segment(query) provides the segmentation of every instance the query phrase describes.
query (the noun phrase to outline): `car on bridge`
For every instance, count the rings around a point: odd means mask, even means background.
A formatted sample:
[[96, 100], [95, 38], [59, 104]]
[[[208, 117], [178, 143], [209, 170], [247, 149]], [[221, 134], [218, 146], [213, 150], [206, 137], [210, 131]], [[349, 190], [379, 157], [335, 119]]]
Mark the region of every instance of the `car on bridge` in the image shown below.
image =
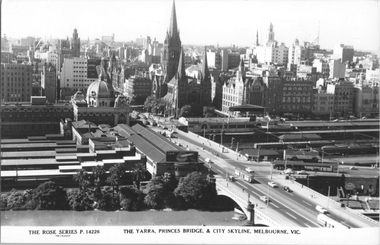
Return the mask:
[[232, 182], [236, 181], [236, 178], [233, 176], [229, 176], [227, 179], [227, 180]]
[[274, 182], [268, 182], [268, 185], [274, 188], [279, 186]]
[[266, 203], [270, 201], [268, 197], [266, 196], [260, 196], [260, 200], [261, 200]]
[[316, 210], [321, 213], [324, 214], [328, 214], [329, 213], [327, 209], [323, 208], [322, 206], [316, 205]]
[[254, 173], [254, 172], [253, 168], [249, 167], [248, 166], [245, 170], [249, 173]]
[[213, 163], [213, 162], [210, 158], [206, 158], [205, 161], [207, 163]]
[[287, 192], [292, 192], [292, 190], [287, 186], [283, 186], [283, 190]]

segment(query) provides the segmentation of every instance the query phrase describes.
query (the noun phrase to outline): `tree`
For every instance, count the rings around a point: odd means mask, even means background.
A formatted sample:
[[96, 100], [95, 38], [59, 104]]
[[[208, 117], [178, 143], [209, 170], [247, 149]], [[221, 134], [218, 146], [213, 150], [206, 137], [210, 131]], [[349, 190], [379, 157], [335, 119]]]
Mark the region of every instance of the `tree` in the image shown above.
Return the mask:
[[215, 117], [216, 115], [215, 111], [215, 107], [211, 107], [205, 106], [203, 108], [203, 113], [204, 117], [208, 118], [211, 117]]
[[176, 208], [176, 198], [173, 192], [176, 186], [175, 179], [169, 174], [165, 172], [164, 176], [158, 176], [151, 179], [144, 190], [144, 194], [146, 194], [144, 199], [144, 203], [151, 208], [157, 209], [170, 208]]
[[113, 186], [113, 195], [115, 191], [114, 189], [114, 186], [116, 186], [116, 192], [120, 191], [119, 190], [119, 186], [122, 180], [125, 176], [125, 172], [124, 167], [122, 164], [116, 164], [112, 166], [109, 171], [110, 174], [107, 179], [106, 182]]
[[20, 210], [24, 209], [24, 207], [27, 201], [26, 192], [29, 190], [24, 191], [24, 193], [15, 189], [12, 189], [12, 190], [8, 192], [1, 195], [1, 210]]
[[[97, 207], [101, 210], [105, 210], [107, 211], [112, 210], [116, 210], [120, 208], [119, 201], [119, 197], [115, 197], [112, 192], [112, 196], [109, 189], [103, 188], [99, 196], [100, 197], [98, 200], [98, 205]], [[113, 190], [112, 191], [113, 193]]]
[[191, 105], [186, 105], [182, 107], [180, 111], [179, 117], [190, 117], [192, 113], [192, 110]]
[[31, 197], [26, 204], [26, 208], [30, 210], [69, 210], [69, 205], [66, 192], [61, 186], [56, 185], [56, 182], [49, 181], [41, 184], [31, 192]]
[[179, 199], [180, 206], [183, 208], [202, 208], [206, 207], [210, 204], [209, 202], [211, 197], [213, 197], [211, 192], [210, 184], [204, 176], [197, 172], [193, 172], [184, 177], [180, 178], [178, 186], [174, 192], [175, 196]]
[[82, 191], [84, 191], [87, 185], [88, 186], [90, 183], [90, 177], [87, 172], [86, 170], [82, 169], [78, 171], [77, 171], [73, 178], [75, 182], [78, 182], [79, 186]]
[[156, 209], [163, 209], [164, 207], [164, 199], [163, 201], [164, 195], [164, 183], [161, 177], [159, 176], [151, 179], [148, 183], [144, 191], [144, 195], [145, 193], [146, 195], [144, 199], [144, 202], [148, 207]]
[[135, 186], [139, 191], [140, 189], [140, 185], [141, 181], [146, 179], [147, 177], [148, 172], [144, 163], [136, 163], [134, 168], [132, 169], [133, 175], [133, 181]]
[[100, 189], [105, 180], [106, 176], [106, 172], [104, 168], [104, 166], [97, 165], [97, 166], [92, 168], [92, 173], [94, 184], [96, 187], [95, 196], [97, 197], [101, 194], [101, 190]]
[[141, 210], [144, 206], [144, 196], [142, 192], [141, 191], [134, 188], [125, 187], [121, 187], [119, 192], [120, 202], [120, 206], [123, 210], [132, 211], [136, 211]]
[[93, 205], [92, 207], [93, 202], [89, 197], [87, 192], [83, 191], [79, 191], [74, 189], [69, 189], [67, 192], [67, 194], [69, 205], [72, 211], [73, 210], [78, 211], [93, 210]]

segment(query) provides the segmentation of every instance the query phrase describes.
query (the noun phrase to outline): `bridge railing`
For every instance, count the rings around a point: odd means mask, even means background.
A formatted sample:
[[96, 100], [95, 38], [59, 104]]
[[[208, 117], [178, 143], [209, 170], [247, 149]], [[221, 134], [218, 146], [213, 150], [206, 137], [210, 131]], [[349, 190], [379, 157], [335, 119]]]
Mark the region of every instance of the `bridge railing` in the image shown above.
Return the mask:
[[[337, 202], [336, 201], [321, 194], [301, 184], [296, 181], [293, 183], [305, 189], [309, 192], [311, 192], [313, 196], [317, 196], [324, 199], [330, 203], [338, 207], [341, 207], [341, 203]], [[352, 214], [353, 214], [378, 226], [379, 224], [380, 223], [376, 221], [354, 210], [348, 207], [345, 207], [345, 211], [346, 210]]]
[[[221, 183], [217, 181], [216, 183], [216, 187], [220, 189], [220, 190], [229, 194], [232, 199], [236, 199], [234, 200], [238, 202], [243, 206], [242, 208], [246, 209], [248, 204], [248, 200], [244, 200], [244, 199], [237, 195], [232, 191], [230, 190]], [[272, 227], [279, 227], [283, 226], [281, 225], [277, 222], [258, 209], [255, 209], [255, 217], [257, 217], [264, 221], [265, 221], [265, 223]]]

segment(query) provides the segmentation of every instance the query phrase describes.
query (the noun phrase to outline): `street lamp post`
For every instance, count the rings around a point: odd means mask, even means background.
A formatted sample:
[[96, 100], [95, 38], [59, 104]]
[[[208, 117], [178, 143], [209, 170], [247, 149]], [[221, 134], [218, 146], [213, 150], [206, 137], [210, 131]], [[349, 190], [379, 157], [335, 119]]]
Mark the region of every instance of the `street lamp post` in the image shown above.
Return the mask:
[[[337, 177], [339, 174], [339, 162], [337, 160]], [[342, 163], [343, 164], [344, 164], [343, 160]]]
[[321, 161], [322, 165], [324, 161], [324, 149], [322, 147], [322, 163]]
[[284, 149], [285, 165], [284, 167], [286, 172], [287, 169], [287, 162], [286, 149]]
[[329, 207], [329, 201], [330, 197], [329, 199], [330, 193], [330, 185], [328, 188], [328, 192], [327, 205], [327, 210]]
[[[221, 132], [221, 141], [222, 153], [223, 151], [223, 139], [224, 129], [222, 129]], [[224, 127], [224, 126], [223, 125], [223, 127]]]

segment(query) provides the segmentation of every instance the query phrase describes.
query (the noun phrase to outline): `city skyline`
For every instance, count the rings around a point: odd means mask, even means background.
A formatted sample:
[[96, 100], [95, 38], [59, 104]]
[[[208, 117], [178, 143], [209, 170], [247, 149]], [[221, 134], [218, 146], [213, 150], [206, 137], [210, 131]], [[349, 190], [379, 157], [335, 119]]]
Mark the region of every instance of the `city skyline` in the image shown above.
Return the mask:
[[[262, 1], [256, 0], [240, 1], [213, 0], [203, 1], [175, 0], [177, 16], [181, 39], [184, 45], [211, 45], [249, 47], [256, 41], [256, 34], [258, 30], [260, 44], [265, 43], [267, 30], [271, 22], [274, 26], [275, 40], [288, 46], [292, 44], [296, 38], [303, 42], [313, 42], [319, 36], [319, 44], [326, 49], [333, 49], [336, 44], [352, 45], [356, 50], [379, 51], [379, 3], [375, 1], [280, 1]], [[154, 1], [150, 0], [136, 1], [131, 0], [95, 1], [82, 0], [78, 1], [46, 0], [29, 1], [21, 0], [4, 0], [2, 4], [2, 36], [13, 38], [23, 38], [29, 36], [41, 37], [45, 39], [71, 37], [73, 29], [77, 29], [81, 40], [93, 39], [114, 34], [116, 42], [125, 42], [148, 36], [162, 43], [169, 25], [169, 18], [172, 7], [172, 0], [166, 0]], [[31, 15], [26, 23], [24, 18], [14, 17]]]

